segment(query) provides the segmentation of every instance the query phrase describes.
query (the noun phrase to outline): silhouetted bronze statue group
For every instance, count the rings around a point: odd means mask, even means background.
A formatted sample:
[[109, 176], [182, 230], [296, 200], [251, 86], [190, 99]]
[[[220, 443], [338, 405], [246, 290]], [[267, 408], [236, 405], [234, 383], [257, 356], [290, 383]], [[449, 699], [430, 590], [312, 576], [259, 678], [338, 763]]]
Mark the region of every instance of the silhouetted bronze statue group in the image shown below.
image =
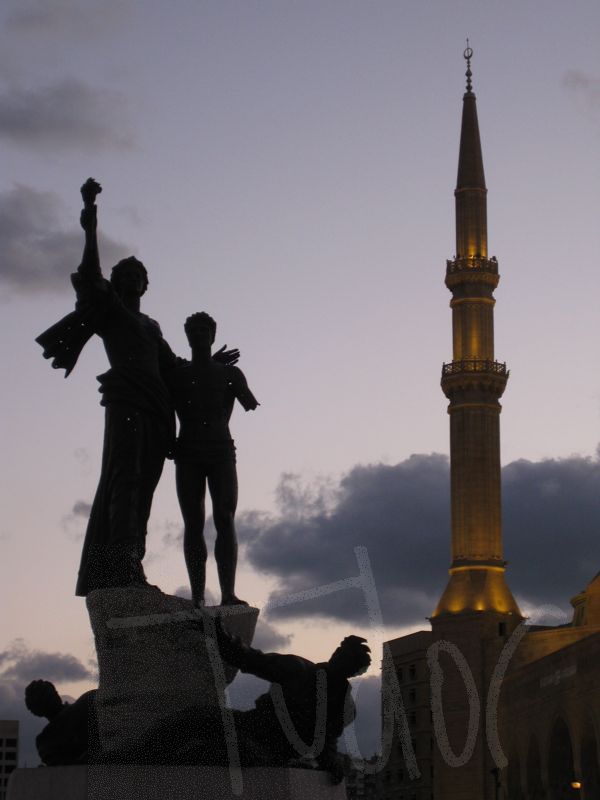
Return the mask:
[[[192, 359], [177, 358], [165, 340], [158, 323], [140, 311], [140, 301], [149, 284], [145, 266], [132, 255], [116, 264], [108, 281], [101, 272], [96, 231], [98, 183], [90, 178], [82, 187], [81, 225], [86, 235], [82, 261], [71, 280], [76, 294], [76, 309], [38, 337], [46, 358], [70, 374], [86, 342], [95, 334], [102, 339], [111, 369], [98, 377], [106, 417], [101, 472], [85, 536], [76, 590], [81, 597], [101, 589], [149, 588], [140, 595], [157, 598], [156, 588], [148, 585], [142, 564], [153, 496], [167, 456], [175, 460], [177, 493], [184, 523], [183, 547], [194, 607], [204, 606], [207, 551], [204, 535], [206, 485], [210, 493], [216, 534], [215, 551], [222, 606], [248, 605], [235, 594], [237, 543], [234, 519], [237, 502], [236, 454], [228, 425], [236, 399], [247, 412], [259, 406], [237, 364], [238, 349], [212, 352], [217, 325], [207, 312], [193, 313], [184, 323]], [[316, 739], [312, 754], [313, 766], [328, 770], [337, 781], [343, 775], [335, 742], [355, 715], [348, 679], [368, 669], [371, 658], [364, 638], [347, 636], [327, 662], [316, 664], [299, 656], [261, 653], [230, 634], [206, 611], [190, 610], [182, 624], [201, 632], [201, 646], [211, 653], [210, 639], [221, 658], [231, 666], [273, 683], [270, 690], [257, 699], [254, 710], [233, 712], [242, 766], [286, 766], [311, 749], [304, 746]], [[227, 764], [229, 746], [220, 708], [192, 695], [187, 706], [172, 707], [172, 698], [158, 718], [116, 757], [123, 763], [182, 764]], [[46, 765], [115, 761], [115, 754], [102, 749], [99, 693], [89, 691], [72, 704], [63, 703], [51, 682], [36, 680], [26, 688], [26, 703], [31, 712], [49, 720], [37, 740], [39, 755]], [[127, 682], [123, 690], [128, 703], [138, 704], [136, 693]], [[229, 609], [230, 613], [258, 613], [251, 609]], [[189, 672], [195, 670], [196, 644]], [[140, 641], [132, 638], [133, 648], [137, 654]]]
[[[110, 365], [109, 371], [99, 376], [102, 405], [106, 407], [104, 444], [100, 480], [91, 511], [84, 543], [76, 591], [81, 597], [98, 588], [144, 585], [146, 580], [142, 564], [152, 500], [167, 455], [174, 455], [177, 468], [177, 490], [185, 526], [184, 550], [194, 602], [199, 606], [204, 604], [206, 551], [204, 536], [204, 498], [207, 481], [213, 504], [213, 517], [217, 534], [215, 551], [223, 605], [243, 603], [235, 595], [237, 547], [234, 519], [237, 501], [235, 449], [228, 425], [236, 398], [246, 410], [254, 410], [258, 404], [236, 364], [240, 352], [222, 350], [211, 356], [217, 323], [206, 313], [193, 314], [184, 325], [192, 351], [192, 362], [176, 357], [162, 335], [159, 324], [140, 311], [140, 301], [149, 284], [145, 266], [133, 256], [120, 261], [112, 270], [110, 281], [102, 276], [98, 251], [96, 196], [102, 191], [99, 184], [91, 178], [81, 188], [84, 205], [80, 220], [86, 236], [82, 261], [72, 280], [77, 299], [76, 310], [38, 337], [46, 358], [53, 358], [53, 366], [71, 372], [85, 343], [94, 333], [102, 338]], [[175, 408], [180, 420], [179, 437], [175, 440]]]

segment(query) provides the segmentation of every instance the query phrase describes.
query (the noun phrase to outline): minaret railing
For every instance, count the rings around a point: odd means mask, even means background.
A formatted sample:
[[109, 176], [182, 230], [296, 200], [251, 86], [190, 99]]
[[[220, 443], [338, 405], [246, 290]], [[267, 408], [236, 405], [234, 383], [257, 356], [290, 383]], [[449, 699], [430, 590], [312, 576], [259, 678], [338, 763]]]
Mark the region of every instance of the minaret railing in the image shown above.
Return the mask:
[[447, 271], [448, 274], [459, 272], [479, 271], [486, 272], [496, 275], [498, 274], [498, 262], [496, 257], [486, 258], [479, 256], [465, 256], [446, 261]]
[[509, 373], [505, 362], [499, 362], [494, 360], [476, 359], [465, 359], [442, 364], [442, 377], [466, 372], [479, 373], [491, 373], [504, 376], [508, 378]]

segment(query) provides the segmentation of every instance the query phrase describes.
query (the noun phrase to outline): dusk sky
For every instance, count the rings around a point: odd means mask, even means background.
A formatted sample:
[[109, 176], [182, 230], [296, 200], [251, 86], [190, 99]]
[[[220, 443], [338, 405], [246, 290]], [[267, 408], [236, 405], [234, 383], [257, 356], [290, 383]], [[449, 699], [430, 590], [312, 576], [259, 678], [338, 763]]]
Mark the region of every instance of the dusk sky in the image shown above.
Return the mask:
[[[87, 514], [99, 476], [103, 421], [95, 376], [108, 369], [100, 340], [89, 342], [69, 379], [44, 361], [35, 337], [74, 307], [69, 276], [79, 263], [84, 236], [78, 225], [81, 183], [91, 175], [104, 186], [98, 199], [101, 258], [105, 274], [120, 257], [133, 253], [147, 265], [151, 285], [141, 304], [179, 355], [188, 354], [182, 323], [194, 311], [207, 310], [218, 322], [217, 343], [240, 347], [242, 368], [261, 406], [252, 414], [236, 409], [231, 426], [238, 450], [240, 563], [238, 594], [261, 608], [273, 592], [301, 591], [357, 575], [354, 547], [367, 547], [388, 638], [426, 624], [445, 583], [450, 554], [447, 402], [438, 386], [442, 362], [451, 360], [450, 294], [444, 285], [445, 260], [454, 255], [454, 199], [467, 35], [474, 50], [472, 65], [488, 191], [489, 250], [500, 262], [495, 318], [496, 357], [511, 369], [501, 420], [507, 578], [523, 609], [560, 608], [600, 569], [599, 415], [600, 267], [600, 6], [596, 0], [415, 1], [401, 0], [173, 0], [4, 0], [0, 8], [0, 298], [3, 326], [0, 343], [4, 380], [2, 515], [0, 523], [0, 718], [21, 715], [21, 687], [34, 677], [54, 679], [61, 692], [75, 697], [93, 684], [93, 643], [84, 601], [73, 593]], [[372, 644], [375, 664], [365, 685], [374, 705], [382, 635], [370, 629], [358, 589], [262, 614], [258, 645], [322, 660], [348, 632], [362, 633]], [[147, 577], [168, 593], [187, 586], [172, 463], [168, 462], [155, 499], [148, 540]], [[209, 588], [216, 593], [216, 572], [210, 559]]]

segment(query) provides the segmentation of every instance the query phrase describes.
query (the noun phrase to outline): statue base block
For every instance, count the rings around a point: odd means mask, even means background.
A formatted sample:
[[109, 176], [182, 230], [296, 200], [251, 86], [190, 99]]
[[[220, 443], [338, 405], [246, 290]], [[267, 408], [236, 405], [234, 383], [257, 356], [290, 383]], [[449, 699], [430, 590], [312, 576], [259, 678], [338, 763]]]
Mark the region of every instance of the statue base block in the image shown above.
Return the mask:
[[246, 768], [236, 773], [225, 767], [92, 765], [86, 766], [52, 767], [16, 769], [13, 773], [8, 787], [7, 800], [267, 800], [345, 800], [346, 794], [344, 784], [332, 785], [329, 775], [323, 772], [290, 768]]
[[258, 616], [258, 610], [247, 606], [208, 607], [198, 611], [188, 599], [164, 594], [155, 587], [96, 589], [87, 596], [87, 606], [94, 635], [99, 667], [99, 683], [97, 695], [97, 719], [102, 759], [95, 758], [92, 751], [92, 760], [119, 764], [128, 761], [139, 764], [139, 759], [126, 757], [128, 752], [160, 726], [164, 720], [196, 704], [217, 710], [225, 686], [233, 680], [238, 670], [210, 657], [203, 627], [218, 617], [228, 631], [250, 645]]

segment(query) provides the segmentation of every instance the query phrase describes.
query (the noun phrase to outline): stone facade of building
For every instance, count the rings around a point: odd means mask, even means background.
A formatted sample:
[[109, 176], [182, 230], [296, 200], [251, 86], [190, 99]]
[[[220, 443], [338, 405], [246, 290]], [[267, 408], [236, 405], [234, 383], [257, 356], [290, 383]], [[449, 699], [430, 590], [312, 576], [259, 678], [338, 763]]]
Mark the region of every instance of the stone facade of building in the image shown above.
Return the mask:
[[5, 800], [7, 787], [10, 776], [17, 766], [18, 762], [19, 742], [19, 722], [15, 720], [0, 720], [0, 800]]

